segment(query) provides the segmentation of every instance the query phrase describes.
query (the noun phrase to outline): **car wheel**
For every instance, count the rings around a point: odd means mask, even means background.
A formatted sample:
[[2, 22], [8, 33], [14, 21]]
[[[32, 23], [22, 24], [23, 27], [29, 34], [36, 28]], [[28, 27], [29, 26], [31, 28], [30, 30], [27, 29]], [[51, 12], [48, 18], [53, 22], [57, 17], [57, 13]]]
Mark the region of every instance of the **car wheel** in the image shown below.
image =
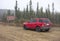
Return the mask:
[[28, 30], [27, 26], [24, 26], [24, 30]]
[[50, 30], [48, 29], [44, 30], [47, 32]]
[[40, 27], [36, 27], [36, 31], [39, 32], [41, 31]]

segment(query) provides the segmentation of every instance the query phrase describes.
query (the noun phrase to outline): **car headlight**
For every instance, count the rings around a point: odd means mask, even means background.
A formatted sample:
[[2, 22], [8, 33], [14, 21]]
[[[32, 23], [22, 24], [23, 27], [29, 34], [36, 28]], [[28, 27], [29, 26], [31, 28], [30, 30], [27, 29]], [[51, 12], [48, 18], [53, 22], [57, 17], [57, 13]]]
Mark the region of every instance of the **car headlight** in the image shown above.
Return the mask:
[[45, 24], [48, 25], [50, 24]]

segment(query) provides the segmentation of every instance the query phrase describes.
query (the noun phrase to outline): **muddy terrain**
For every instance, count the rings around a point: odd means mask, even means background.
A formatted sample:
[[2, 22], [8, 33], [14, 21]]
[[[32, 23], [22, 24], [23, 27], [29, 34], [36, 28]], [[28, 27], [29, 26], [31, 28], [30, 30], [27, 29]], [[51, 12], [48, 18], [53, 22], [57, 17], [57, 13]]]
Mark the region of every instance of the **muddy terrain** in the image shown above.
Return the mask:
[[48, 32], [38, 32], [30, 30], [24, 30], [23, 27], [18, 27], [5, 25], [0, 25], [0, 41], [60, 41], [60, 27], [52, 27], [50, 31]]

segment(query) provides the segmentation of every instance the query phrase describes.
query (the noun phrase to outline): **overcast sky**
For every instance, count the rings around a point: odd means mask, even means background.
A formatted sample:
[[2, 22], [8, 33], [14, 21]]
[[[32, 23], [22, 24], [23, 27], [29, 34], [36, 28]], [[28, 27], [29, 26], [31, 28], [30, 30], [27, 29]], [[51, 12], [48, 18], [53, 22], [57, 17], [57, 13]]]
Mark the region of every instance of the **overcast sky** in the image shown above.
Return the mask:
[[[55, 8], [54, 6], [55, 10], [56, 11], [60, 12], [60, 0], [32, 0], [32, 6], [35, 11], [36, 9], [37, 5], [36, 7], [38, 1], [39, 3], [39, 8], [43, 7], [44, 11], [48, 6], [49, 3], [50, 5], [50, 10], [52, 10], [52, 5], [53, 1], [54, 3]], [[0, 0], [0, 9], [10, 9], [14, 10], [15, 4], [15, 2], [16, 0], [5, 0]], [[18, 8], [19, 6], [20, 10], [24, 10], [22, 9], [26, 8], [27, 3], [29, 6], [29, 1], [31, 0], [18, 0], [16, 1], [18, 1]]]

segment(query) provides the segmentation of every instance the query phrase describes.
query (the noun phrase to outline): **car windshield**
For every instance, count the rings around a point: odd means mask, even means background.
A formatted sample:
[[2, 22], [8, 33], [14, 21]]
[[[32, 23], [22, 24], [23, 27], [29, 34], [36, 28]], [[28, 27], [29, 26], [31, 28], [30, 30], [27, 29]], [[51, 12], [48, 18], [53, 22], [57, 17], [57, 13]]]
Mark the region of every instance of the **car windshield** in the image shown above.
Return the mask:
[[40, 19], [39, 22], [46, 22], [47, 23], [51, 21], [49, 19], [43, 20]]

